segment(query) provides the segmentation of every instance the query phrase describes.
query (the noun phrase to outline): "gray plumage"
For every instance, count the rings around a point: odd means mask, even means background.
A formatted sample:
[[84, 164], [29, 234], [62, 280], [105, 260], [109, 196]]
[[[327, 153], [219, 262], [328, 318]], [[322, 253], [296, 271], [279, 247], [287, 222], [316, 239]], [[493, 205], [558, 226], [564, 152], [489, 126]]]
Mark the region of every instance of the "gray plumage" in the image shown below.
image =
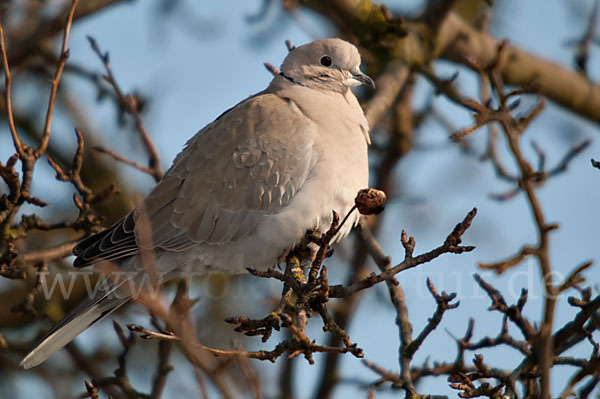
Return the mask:
[[[327, 231], [334, 211], [343, 216], [351, 209], [357, 191], [368, 186], [367, 146], [369, 142], [368, 125], [360, 106], [349, 88], [364, 83], [373, 85], [373, 81], [359, 71], [360, 57], [355, 47], [339, 39], [324, 39], [298, 47], [289, 53], [281, 67], [281, 71], [264, 91], [250, 97], [224, 113], [189, 140], [163, 178], [146, 198], [127, 216], [106, 230], [81, 241], [74, 249], [74, 266], [79, 267], [110, 261], [127, 274], [127, 281], [114, 281], [87, 299], [53, 329], [21, 363], [26, 369], [39, 364], [85, 329], [127, 301], [132, 294], [132, 288], [147, 276], [141, 261], [143, 251], [153, 251], [159, 283], [176, 276], [213, 273], [243, 273], [248, 268], [264, 269], [277, 265], [282, 255], [298, 243], [308, 230]], [[345, 237], [358, 218], [356, 211], [335, 239]]]

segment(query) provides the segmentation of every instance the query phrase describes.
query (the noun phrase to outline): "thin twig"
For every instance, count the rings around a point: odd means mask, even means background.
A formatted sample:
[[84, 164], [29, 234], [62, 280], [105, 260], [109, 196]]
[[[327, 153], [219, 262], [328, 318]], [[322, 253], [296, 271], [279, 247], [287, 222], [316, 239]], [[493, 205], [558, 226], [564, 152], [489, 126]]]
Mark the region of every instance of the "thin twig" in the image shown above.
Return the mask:
[[101, 153], [107, 154], [117, 161], [121, 162], [125, 164], [133, 167], [141, 171], [150, 175], [154, 175], [154, 170], [148, 167], [142, 165], [123, 156], [112, 150], [102, 146], [95, 146], [93, 149]]
[[44, 126], [41, 137], [39, 146], [35, 151], [36, 158], [39, 158], [46, 151], [50, 137], [51, 124], [57, 92], [58, 88], [66, 62], [69, 56], [69, 51], [67, 47], [68, 40], [71, 26], [73, 21], [73, 17], [79, 0], [72, 0], [71, 8], [69, 12], [64, 30], [61, 52], [60, 51], [59, 62], [56, 71], [51, 81], [51, 89]]
[[103, 53], [100, 49], [95, 39], [88, 35], [88, 40], [92, 48], [104, 65], [106, 72], [105, 79], [111, 84], [120, 103], [130, 115], [134, 118], [136, 129], [145, 149], [149, 159], [148, 173], [154, 177], [155, 181], [159, 181], [163, 174], [157, 150], [143, 122], [135, 101], [130, 95], [124, 95], [113, 74], [109, 59], [108, 53]]
[[4, 36], [4, 30], [3, 25], [0, 21], [0, 44], [2, 55], [2, 60], [5, 77], [5, 95], [6, 111], [9, 127], [15, 148], [19, 157], [23, 158], [25, 157], [24, 146], [21, 141], [17, 132], [15, 125], [12, 107], [11, 92], [12, 77], [10, 71], [6, 50], [6, 46]]

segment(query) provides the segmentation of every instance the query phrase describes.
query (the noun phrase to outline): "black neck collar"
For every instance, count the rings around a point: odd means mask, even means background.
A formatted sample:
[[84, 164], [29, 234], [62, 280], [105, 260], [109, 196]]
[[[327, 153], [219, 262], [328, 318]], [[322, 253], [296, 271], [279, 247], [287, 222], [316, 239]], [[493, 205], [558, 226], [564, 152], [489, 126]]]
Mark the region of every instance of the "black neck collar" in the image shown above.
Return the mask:
[[278, 73], [284, 78], [290, 82], [294, 84], [301, 85], [299, 86], [303, 86], [305, 85], [301, 83], [286, 75], [282, 72]]

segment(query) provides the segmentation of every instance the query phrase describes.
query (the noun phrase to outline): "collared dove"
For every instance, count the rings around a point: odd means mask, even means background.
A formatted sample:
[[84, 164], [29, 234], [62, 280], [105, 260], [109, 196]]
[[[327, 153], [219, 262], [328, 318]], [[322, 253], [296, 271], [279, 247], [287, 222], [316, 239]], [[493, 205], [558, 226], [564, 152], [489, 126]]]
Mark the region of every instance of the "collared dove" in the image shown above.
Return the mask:
[[[352, 208], [357, 191], [368, 186], [367, 147], [369, 143], [369, 127], [359, 103], [349, 88], [362, 84], [374, 85], [373, 80], [359, 70], [360, 54], [354, 46], [340, 39], [324, 39], [297, 47], [289, 53], [267, 89], [248, 98], [224, 113], [190, 139], [163, 178], [143, 201], [123, 219], [104, 231], [82, 240], [74, 249], [74, 266], [80, 267], [108, 261], [126, 276], [91, 295], [58, 324], [20, 363], [28, 369], [42, 362], [88, 327], [126, 302], [134, 294], [121, 286], [142, 284], [148, 273], [142, 262], [144, 251], [151, 253], [160, 283], [176, 276], [217, 272], [233, 274], [246, 272], [246, 268], [265, 269], [277, 265], [282, 255], [299, 243], [308, 230], [324, 232], [331, 226], [333, 210], [344, 216]], [[335, 239], [346, 236], [359, 217], [355, 211]]]

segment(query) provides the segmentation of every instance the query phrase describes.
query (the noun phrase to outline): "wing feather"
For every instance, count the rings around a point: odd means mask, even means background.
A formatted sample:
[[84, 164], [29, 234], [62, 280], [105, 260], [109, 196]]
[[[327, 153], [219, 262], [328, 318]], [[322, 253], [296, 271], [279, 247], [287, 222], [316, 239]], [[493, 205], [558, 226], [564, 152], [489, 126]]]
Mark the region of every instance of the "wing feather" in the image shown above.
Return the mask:
[[115, 260], [140, 253], [136, 223], [145, 211], [152, 228], [152, 246], [169, 251], [179, 251], [200, 243], [221, 244], [242, 239], [253, 233], [258, 222], [267, 215], [280, 212], [292, 199], [307, 178], [316, 161], [313, 145], [315, 126], [290, 100], [281, 98], [274, 94], [263, 93], [242, 102], [191, 138], [184, 149], [176, 158], [173, 165], [141, 205], [120, 221], [101, 233], [85, 239], [74, 248], [75, 266], [84, 266], [104, 259]]

